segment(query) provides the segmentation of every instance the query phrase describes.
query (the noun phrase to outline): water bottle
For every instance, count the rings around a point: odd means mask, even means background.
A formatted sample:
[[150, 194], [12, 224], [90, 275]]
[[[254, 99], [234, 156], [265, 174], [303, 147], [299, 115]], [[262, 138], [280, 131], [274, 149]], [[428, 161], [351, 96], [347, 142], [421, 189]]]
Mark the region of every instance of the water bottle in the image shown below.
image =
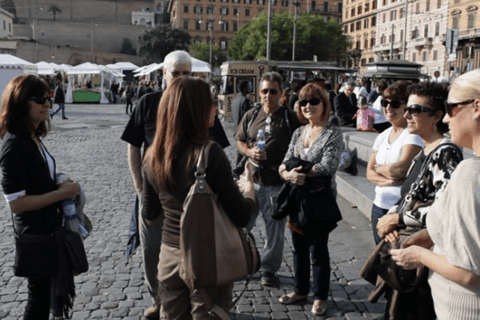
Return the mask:
[[71, 220], [78, 218], [77, 213], [74, 198], [68, 198], [63, 201], [63, 205], [64, 215], [66, 219]]
[[258, 149], [263, 150], [267, 149], [266, 148], [266, 140], [264, 132], [262, 129], [259, 129], [258, 131], [257, 138], [256, 140]]

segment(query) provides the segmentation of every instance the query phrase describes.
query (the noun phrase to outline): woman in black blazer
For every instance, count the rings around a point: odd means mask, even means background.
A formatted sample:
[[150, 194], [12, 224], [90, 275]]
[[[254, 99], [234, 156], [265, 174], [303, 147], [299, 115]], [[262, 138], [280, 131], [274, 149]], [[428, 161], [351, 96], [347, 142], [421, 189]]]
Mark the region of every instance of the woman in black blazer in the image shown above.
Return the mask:
[[[4, 139], [0, 154], [0, 165], [2, 172], [2, 178], [1, 182], [5, 198], [10, 209], [14, 214], [14, 222], [16, 230], [19, 234], [49, 234], [53, 233], [60, 220], [60, 201], [69, 198], [74, 198], [78, 193], [78, 184], [70, 179], [58, 185], [55, 178], [55, 161], [41, 141], [40, 137], [45, 137], [49, 128], [49, 119], [50, 99], [47, 94], [50, 89], [48, 84], [41, 78], [36, 75], [22, 75], [12, 79], [5, 89], [1, 101], [0, 124], [0, 138]], [[25, 310], [24, 319], [49, 319], [50, 308], [51, 286], [52, 279], [48, 277], [29, 277], [28, 282], [28, 298]], [[61, 318], [61, 313], [53, 316]]]

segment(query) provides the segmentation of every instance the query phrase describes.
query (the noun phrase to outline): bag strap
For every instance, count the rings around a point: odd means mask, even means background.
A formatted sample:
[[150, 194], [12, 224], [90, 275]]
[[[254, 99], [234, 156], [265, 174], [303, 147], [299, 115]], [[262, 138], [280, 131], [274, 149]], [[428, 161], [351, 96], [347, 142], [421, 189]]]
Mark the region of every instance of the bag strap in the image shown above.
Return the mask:
[[17, 230], [15, 226], [15, 223], [13, 213], [14, 212], [10, 211], [11, 213], [12, 219], [12, 223], [14, 231], [15, 237], [18, 237], [19, 236]]

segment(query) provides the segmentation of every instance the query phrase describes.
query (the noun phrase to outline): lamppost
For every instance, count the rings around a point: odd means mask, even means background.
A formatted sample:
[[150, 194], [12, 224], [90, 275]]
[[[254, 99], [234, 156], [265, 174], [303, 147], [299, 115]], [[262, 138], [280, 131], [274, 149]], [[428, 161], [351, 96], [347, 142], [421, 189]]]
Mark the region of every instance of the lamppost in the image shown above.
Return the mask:
[[359, 69], [359, 65], [360, 59], [362, 54], [360, 49], [356, 48], [351, 51], [351, 55], [354, 61], [354, 68], [358, 70]]
[[269, 61], [271, 56], [271, 1], [273, 0], [267, 0], [268, 2], [268, 12], [267, 31], [267, 47], [266, 54], [267, 52], [266, 60]]
[[295, 61], [295, 54], [296, 36], [296, 31], [297, 13], [297, 9], [300, 5], [300, 4], [299, 0], [298, 0], [293, 4], [295, 5], [294, 18], [293, 36], [293, 42], [292, 57], [292, 61]]
[[[212, 50], [213, 34], [213, 30], [212, 32], [213, 26], [213, 21], [211, 18], [208, 22], [207, 20], [207, 29], [208, 29], [210, 33], [209, 42], [209, 59], [210, 67], [212, 67]], [[199, 24], [202, 24], [203, 22], [203, 18], [201, 15], [199, 22]], [[221, 20], [220, 21], [221, 23]]]

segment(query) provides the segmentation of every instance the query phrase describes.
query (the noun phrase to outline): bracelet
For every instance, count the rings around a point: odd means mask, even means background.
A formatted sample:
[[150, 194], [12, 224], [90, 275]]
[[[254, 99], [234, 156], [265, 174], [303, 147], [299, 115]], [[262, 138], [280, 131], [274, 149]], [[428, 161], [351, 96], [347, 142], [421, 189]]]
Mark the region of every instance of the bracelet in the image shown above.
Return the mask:
[[378, 168], [378, 166], [380, 165], [376, 164], [374, 166], [374, 171], [376, 172]]

